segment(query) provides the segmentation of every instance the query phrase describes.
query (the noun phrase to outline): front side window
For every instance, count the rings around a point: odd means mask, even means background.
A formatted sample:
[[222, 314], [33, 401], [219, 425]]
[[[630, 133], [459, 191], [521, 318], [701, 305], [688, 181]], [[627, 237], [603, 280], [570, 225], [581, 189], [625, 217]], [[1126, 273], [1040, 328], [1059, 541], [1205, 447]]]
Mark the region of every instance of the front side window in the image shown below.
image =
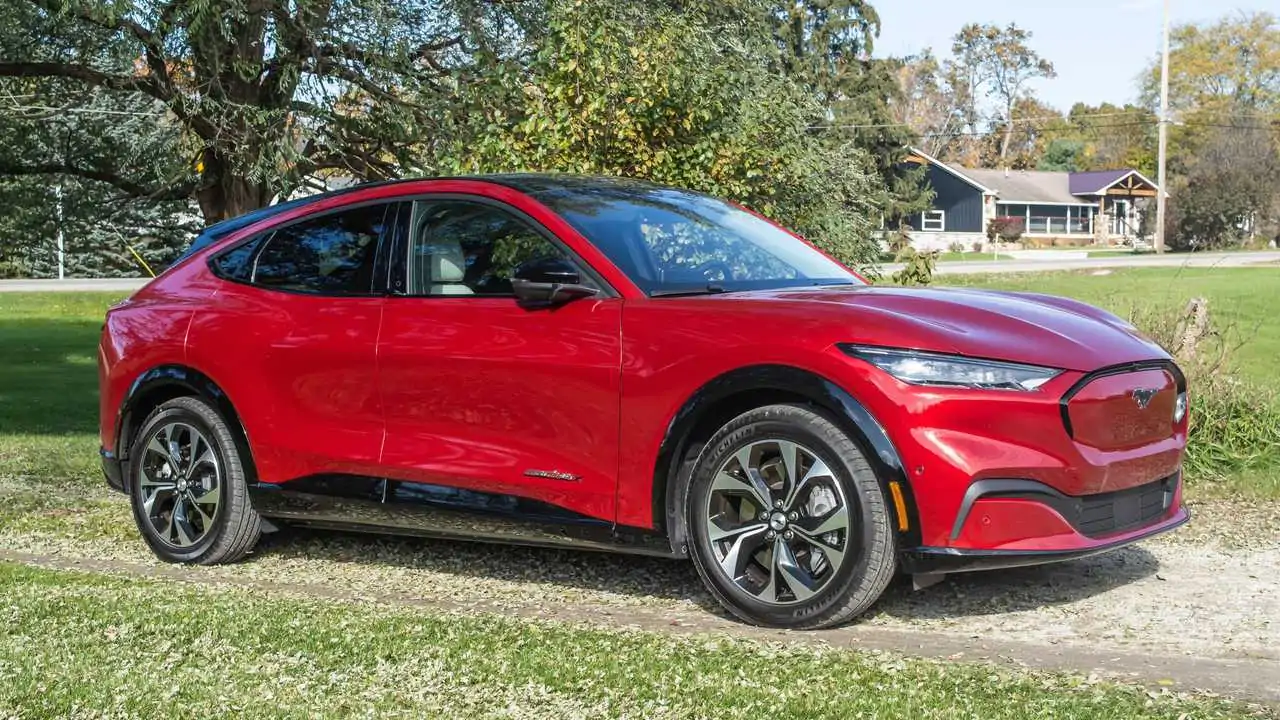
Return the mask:
[[512, 276], [517, 266], [529, 261], [552, 257], [572, 261], [564, 251], [522, 219], [490, 205], [461, 201], [428, 201], [416, 202], [412, 218], [413, 229], [409, 252], [409, 295], [513, 297]]
[[861, 283], [852, 272], [781, 228], [746, 211], [714, 198], [674, 189], [637, 184], [551, 190], [534, 196], [555, 210], [615, 263], [641, 290], [651, 295], [674, 294], [702, 289], [724, 292], [755, 289]]
[[331, 295], [369, 295], [373, 289], [375, 258], [379, 239], [385, 226], [388, 204], [378, 204], [337, 212], [276, 229], [257, 256], [252, 282], [262, 286], [289, 291]]

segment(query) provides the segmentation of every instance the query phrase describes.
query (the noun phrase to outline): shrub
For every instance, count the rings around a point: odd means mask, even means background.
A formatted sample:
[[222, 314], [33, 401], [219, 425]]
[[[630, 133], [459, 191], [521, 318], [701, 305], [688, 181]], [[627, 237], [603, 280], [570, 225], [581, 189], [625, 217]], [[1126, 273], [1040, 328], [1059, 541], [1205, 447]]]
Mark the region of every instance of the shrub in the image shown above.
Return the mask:
[[1004, 242], [1016, 242], [1021, 238], [1024, 231], [1024, 219], [1018, 217], [1003, 216], [993, 218], [989, 221], [986, 230], [986, 235], [993, 243], [997, 238]]
[[963, 243], [956, 241], [949, 244], [949, 252], [956, 254], [962, 254], [965, 250]]
[[904, 264], [903, 268], [892, 275], [891, 280], [896, 284], [906, 286], [925, 286], [930, 284], [937, 259], [937, 251], [920, 252], [908, 247], [898, 254], [896, 259]]
[[972, 246], [972, 251], [975, 253], [979, 253], [983, 252], [984, 246], [983, 242], [974, 242]]

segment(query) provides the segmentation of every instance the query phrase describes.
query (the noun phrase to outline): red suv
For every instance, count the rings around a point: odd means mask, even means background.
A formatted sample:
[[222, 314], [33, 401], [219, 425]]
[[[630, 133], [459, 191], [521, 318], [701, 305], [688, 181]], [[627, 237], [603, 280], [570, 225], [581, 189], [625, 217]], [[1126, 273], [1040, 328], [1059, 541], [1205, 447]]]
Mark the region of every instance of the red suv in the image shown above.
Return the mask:
[[873, 286], [795, 235], [738, 206], [690, 192], [626, 180], [548, 175], [513, 175], [375, 184], [268, 208], [208, 229], [172, 268], [108, 313], [100, 348], [102, 454], [108, 483], [130, 495], [137, 526], [163, 560], [204, 564], [234, 561], [250, 551], [261, 533], [291, 524], [691, 557], [710, 590], [729, 610], [756, 624], [812, 628], [840, 623], [871, 607], [898, 569], [926, 583], [947, 573], [1069, 559], [1125, 545], [1185, 523], [1179, 469], [1188, 429], [1184, 378], [1166, 353], [1116, 316], [1070, 299], [1031, 294]]

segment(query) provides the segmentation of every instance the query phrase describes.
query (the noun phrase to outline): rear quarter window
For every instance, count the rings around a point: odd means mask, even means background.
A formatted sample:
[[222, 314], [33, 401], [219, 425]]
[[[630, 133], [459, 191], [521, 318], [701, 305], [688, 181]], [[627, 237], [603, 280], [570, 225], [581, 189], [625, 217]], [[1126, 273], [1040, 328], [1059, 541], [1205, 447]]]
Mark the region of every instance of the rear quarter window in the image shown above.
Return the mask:
[[215, 274], [222, 278], [242, 282], [251, 282], [253, 275], [255, 257], [259, 248], [270, 233], [254, 238], [231, 249], [216, 255], [211, 262], [211, 266]]

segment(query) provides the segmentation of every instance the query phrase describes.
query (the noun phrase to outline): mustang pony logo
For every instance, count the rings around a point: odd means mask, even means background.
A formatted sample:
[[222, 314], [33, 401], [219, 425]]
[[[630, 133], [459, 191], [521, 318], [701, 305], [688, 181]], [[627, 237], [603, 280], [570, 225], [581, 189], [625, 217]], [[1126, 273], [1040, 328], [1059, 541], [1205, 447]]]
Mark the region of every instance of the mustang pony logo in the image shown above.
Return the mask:
[[1157, 392], [1157, 389], [1147, 388], [1139, 388], [1132, 390], [1131, 395], [1139, 409], [1146, 409], [1150, 402]]

